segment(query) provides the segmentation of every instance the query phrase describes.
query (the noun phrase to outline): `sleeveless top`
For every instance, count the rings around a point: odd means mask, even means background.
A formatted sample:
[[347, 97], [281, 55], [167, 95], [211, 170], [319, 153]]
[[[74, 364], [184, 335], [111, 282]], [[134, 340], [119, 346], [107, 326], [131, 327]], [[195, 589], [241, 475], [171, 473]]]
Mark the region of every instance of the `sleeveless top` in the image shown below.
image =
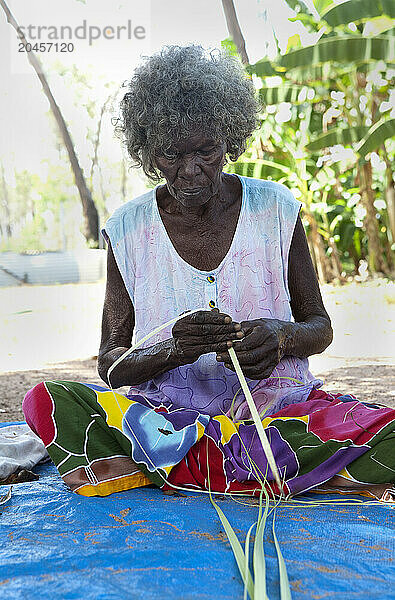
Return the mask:
[[[156, 198], [156, 188], [126, 203], [116, 210], [106, 223], [103, 234], [111, 243], [116, 262], [134, 307], [135, 315], [134, 343], [164, 323], [190, 309], [206, 307], [210, 311], [210, 300], [222, 312], [228, 314], [237, 322], [261, 318], [274, 318], [286, 321], [292, 321], [288, 283], [288, 256], [294, 229], [301, 204], [285, 186], [279, 183], [239, 176], [242, 186], [242, 201], [237, 225], [230, 248], [219, 266], [211, 271], [203, 271], [192, 266], [182, 259], [173, 246], [160, 216]], [[183, 407], [197, 410], [208, 415], [229, 414], [233, 399], [232, 414], [236, 419], [247, 419], [251, 416], [236, 373], [217, 362], [215, 353], [207, 353], [191, 364], [178, 367], [130, 389], [128, 395], [140, 394], [154, 406], [164, 405], [170, 408]], [[311, 376], [307, 360], [287, 355], [282, 359], [268, 379], [258, 381], [245, 378], [260, 413], [272, 414], [291, 403], [305, 401], [312, 389], [320, 387], [323, 382]], [[142, 347], [170, 338], [172, 325], [148, 340]]]

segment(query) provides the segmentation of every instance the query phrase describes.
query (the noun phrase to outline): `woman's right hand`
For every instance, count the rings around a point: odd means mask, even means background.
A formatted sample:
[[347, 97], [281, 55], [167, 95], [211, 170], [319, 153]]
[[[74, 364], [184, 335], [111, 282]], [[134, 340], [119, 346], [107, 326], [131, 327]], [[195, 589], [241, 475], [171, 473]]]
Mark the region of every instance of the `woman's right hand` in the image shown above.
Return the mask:
[[189, 364], [196, 361], [202, 355], [211, 352], [224, 352], [231, 346], [233, 340], [241, 339], [244, 335], [242, 331], [239, 323], [233, 322], [231, 317], [224, 313], [220, 313], [217, 309], [207, 311], [199, 311], [186, 316], [175, 323], [172, 329], [172, 334], [176, 347], [183, 364]]

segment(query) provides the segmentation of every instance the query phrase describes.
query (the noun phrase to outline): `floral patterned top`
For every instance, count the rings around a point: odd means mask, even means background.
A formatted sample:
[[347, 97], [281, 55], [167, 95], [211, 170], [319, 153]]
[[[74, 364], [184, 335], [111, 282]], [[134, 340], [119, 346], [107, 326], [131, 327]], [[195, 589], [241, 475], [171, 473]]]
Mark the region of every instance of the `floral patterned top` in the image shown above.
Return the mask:
[[[276, 182], [240, 177], [242, 188], [242, 202], [237, 225], [230, 248], [219, 266], [211, 271], [198, 270], [182, 259], [173, 246], [160, 216], [156, 198], [156, 188], [126, 203], [115, 211], [106, 224], [103, 234], [110, 241], [118, 267], [134, 307], [135, 323], [133, 342], [140, 339], [160, 325], [190, 309], [218, 307], [220, 311], [230, 315], [236, 322], [264, 317], [292, 321], [288, 283], [288, 256], [293, 233], [301, 204], [285, 186]], [[140, 394], [157, 406], [159, 402], [168, 407], [187, 407], [208, 415], [229, 414], [233, 399], [232, 412], [236, 419], [249, 419], [250, 413], [236, 374], [216, 361], [215, 353], [207, 353], [191, 364], [178, 367], [130, 389], [129, 395]], [[312, 390], [321, 386], [323, 381], [315, 379], [309, 371], [308, 360], [286, 355], [281, 361], [268, 379], [258, 381], [246, 379], [260, 413], [273, 413], [290, 404], [305, 401]], [[146, 347], [171, 337], [171, 325], [146, 342]]]

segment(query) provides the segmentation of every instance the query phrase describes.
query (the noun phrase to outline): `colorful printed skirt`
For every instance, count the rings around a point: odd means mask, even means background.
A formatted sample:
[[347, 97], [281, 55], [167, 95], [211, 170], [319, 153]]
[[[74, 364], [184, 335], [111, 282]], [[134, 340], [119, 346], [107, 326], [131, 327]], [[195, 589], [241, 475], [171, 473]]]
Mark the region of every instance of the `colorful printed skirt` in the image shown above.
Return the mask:
[[[194, 410], [174, 407], [154, 406], [141, 396], [128, 397], [99, 386], [67, 381], [47, 381], [41, 383], [27, 393], [23, 405], [26, 421], [43, 441], [64, 482], [74, 491], [85, 496], [102, 496], [128, 489], [153, 484], [165, 490], [210, 490], [214, 492], [259, 495], [263, 482], [275, 494], [279, 493], [252, 421], [234, 422], [225, 415], [211, 417]], [[307, 401], [289, 406], [262, 420], [283, 482], [283, 492], [288, 497], [313, 489], [321, 489], [326, 486], [347, 490], [385, 490], [395, 482], [395, 410], [386, 407], [363, 403], [350, 395], [332, 394], [313, 389]]]

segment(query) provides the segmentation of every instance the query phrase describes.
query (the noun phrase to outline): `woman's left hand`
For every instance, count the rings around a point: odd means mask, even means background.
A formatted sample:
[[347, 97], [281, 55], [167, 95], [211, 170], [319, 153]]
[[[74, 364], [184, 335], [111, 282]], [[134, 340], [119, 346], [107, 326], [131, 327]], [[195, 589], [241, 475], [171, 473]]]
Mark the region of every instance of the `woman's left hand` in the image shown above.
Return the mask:
[[[286, 337], [284, 329], [285, 323], [279, 320], [262, 318], [254, 320], [240, 322], [241, 329], [244, 333], [245, 337], [239, 341], [232, 343], [244, 375], [250, 379], [257, 380], [268, 378], [280, 361], [284, 354], [284, 346]], [[217, 356], [217, 361], [224, 362], [226, 367], [234, 371], [234, 368], [228, 353], [223, 353]]]

